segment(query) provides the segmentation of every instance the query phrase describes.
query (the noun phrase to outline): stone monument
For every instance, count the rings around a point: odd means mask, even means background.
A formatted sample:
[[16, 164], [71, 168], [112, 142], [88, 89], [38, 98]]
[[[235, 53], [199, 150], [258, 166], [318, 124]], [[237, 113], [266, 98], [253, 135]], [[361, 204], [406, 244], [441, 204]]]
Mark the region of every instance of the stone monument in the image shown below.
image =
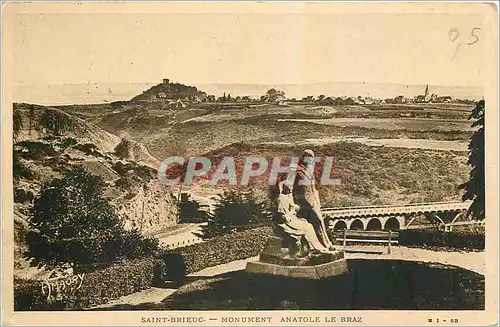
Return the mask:
[[247, 263], [246, 272], [314, 279], [320, 279], [342, 274], [348, 271], [343, 251], [336, 250], [328, 237], [320, 209], [319, 194], [314, 183], [314, 153], [310, 150], [305, 150], [292, 180], [288, 179], [283, 180], [275, 187], [270, 190], [274, 209], [273, 216], [273, 227], [275, 235], [270, 238], [259, 256], [259, 261]]

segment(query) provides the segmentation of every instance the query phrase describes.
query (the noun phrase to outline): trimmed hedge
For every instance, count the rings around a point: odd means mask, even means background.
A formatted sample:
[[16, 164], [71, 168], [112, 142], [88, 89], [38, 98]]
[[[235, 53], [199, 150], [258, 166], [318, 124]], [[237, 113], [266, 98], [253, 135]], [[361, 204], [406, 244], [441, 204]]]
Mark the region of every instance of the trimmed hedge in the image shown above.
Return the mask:
[[89, 273], [85, 273], [81, 288], [70, 293], [60, 294], [48, 300], [46, 295], [42, 294], [42, 288], [43, 280], [14, 279], [14, 307], [16, 311], [33, 310], [79, 310], [101, 304], [106, 303], [111, 300], [139, 291], [150, 288], [161, 280], [161, 275], [165, 270], [164, 264], [162, 260], [151, 258], [143, 258], [124, 262], [116, 263], [103, 269], [95, 271]]
[[210, 267], [252, 257], [258, 255], [264, 247], [268, 239], [273, 233], [271, 227], [267, 226], [219, 236], [202, 243], [195, 244], [185, 247], [166, 252], [163, 256], [167, 269], [166, 277], [170, 279], [176, 279], [185, 277], [188, 274]]
[[435, 230], [399, 230], [399, 244], [405, 246], [418, 247], [440, 248], [474, 250], [484, 250], [485, 246], [485, 234], [478, 232], [469, 232], [465, 231], [459, 232], [447, 232]]

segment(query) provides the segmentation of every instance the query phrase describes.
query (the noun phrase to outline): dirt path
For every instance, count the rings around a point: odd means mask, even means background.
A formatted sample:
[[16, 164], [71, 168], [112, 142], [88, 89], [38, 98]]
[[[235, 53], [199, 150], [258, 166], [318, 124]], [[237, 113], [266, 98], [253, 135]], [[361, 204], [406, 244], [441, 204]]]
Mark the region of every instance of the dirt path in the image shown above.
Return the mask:
[[283, 122], [291, 121], [300, 122], [308, 122], [318, 124], [342, 126], [346, 127], [351, 126], [366, 127], [370, 128], [394, 130], [416, 130], [420, 131], [424, 130], [456, 130], [471, 131], [470, 122], [466, 120], [446, 119], [409, 118], [337, 118], [315, 119], [298, 119], [285, 118], [276, 120]]
[[189, 226], [176, 231], [171, 232], [163, 233], [156, 235], [161, 244], [170, 248], [172, 248], [198, 243], [204, 241], [193, 233], [200, 233], [200, 224], [189, 224]]
[[[375, 252], [381, 253], [363, 253], [359, 252], [353, 253], [347, 251], [345, 255], [346, 259], [367, 259], [390, 260], [402, 260], [435, 263], [458, 266], [484, 275], [484, 252], [439, 252], [416, 248], [398, 247], [392, 247], [392, 254], [386, 254], [388, 248], [384, 246], [364, 246], [360, 247], [349, 247], [348, 250], [355, 250]], [[145, 303], [159, 303], [166, 298], [175, 292], [176, 288], [155, 288], [157, 287], [128, 295], [94, 308], [95, 309], [112, 307], [116, 305], [137, 305]], [[209, 277], [229, 272], [241, 270], [245, 269], [247, 262], [258, 260], [258, 256], [246, 259], [235, 261], [221, 265], [207, 268], [198, 272], [188, 275], [191, 277]]]

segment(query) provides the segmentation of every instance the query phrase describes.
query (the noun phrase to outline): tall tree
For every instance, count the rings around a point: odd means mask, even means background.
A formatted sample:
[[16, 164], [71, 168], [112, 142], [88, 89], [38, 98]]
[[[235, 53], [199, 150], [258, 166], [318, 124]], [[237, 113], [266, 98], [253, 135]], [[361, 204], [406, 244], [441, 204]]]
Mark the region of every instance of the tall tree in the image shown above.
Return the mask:
[[460, 185], [460, 189], [465, 189], [463, 200], [472, 200], [472, 203], [469, 209], [469, 213], [476, 219], [484, 219], [485, 215], [485, 172], [484, 168], [485, 164], [484, 152], [485, 148], [484, 131], [485, 121], [484, 123], [485, 105], [485, 101], [483, 100], [477, 102], [468, 119], [475, 119], [471, 127], [479, 127], [474, 132], [470, 140], [469, 147], [469, 154], [468, 165], [472, 166], [470, 173], [470, 180]]
[[272, 88], [268, 90], [265, 95], [264, 98], [266, 102], [277, 102], [285, 99], [285, 92], [283, 91], [277, 90], [273, 88]]

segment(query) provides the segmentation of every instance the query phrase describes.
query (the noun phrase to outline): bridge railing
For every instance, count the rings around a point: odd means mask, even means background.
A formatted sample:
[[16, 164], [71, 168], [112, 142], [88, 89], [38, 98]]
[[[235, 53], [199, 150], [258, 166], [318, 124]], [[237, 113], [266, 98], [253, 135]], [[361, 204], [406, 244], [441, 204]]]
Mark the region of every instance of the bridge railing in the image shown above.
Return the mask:
[[459, 210], [464, 210], [469, 208], [471, 202], [435, 202], [433, 203], [421, 203], [398, 205], [368, 206], [360, 207], [326, 208], [322, 209], [323, 213], [331, 217], [346, 216], [360, 216], [374, 214], [385, 214], [392, 213], [396, 214], [401, 213], [408, 213], [429, 212], [436, 211]]
[[435, 206], [436, 205], [453, 205], [458, 204], [463, 205], [470, 206], [471, 201], [465, 201], [461, 202], [457, 201], [448, 201], [446, 202], [440, 202], [418, 203], [401, 204], [395, 205], [379, 205], [363, 206], [341, 207], [330, 207], [322, 208], [322, 211], [338, 211], [342, 210], [363, 209], [368, 209], [389, 208], [412, 207], [426, 206], [431, 205]]

